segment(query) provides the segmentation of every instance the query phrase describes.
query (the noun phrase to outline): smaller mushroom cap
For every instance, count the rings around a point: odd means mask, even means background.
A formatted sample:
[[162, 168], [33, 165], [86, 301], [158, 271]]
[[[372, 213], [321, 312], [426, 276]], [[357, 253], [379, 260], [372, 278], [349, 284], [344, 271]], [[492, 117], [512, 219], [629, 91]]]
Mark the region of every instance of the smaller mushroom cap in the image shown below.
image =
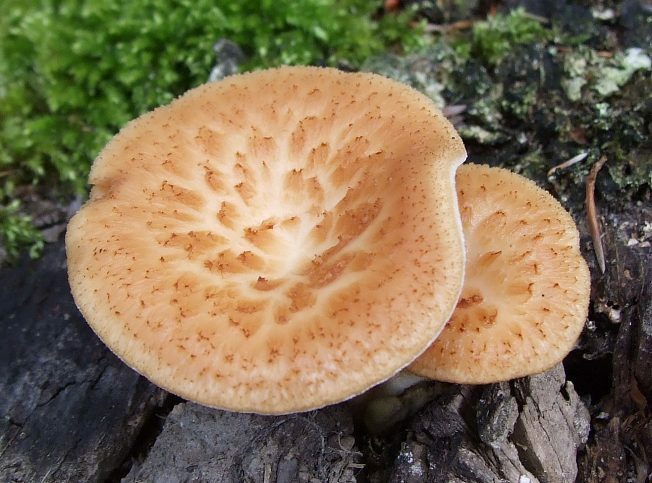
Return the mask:
[[409, 367], [412, 372], [438, 380], [459, 383], [478, 384], [501, 381], [545, 371], [562, 360], [573, 347], [582, 330], [587, 316], [590, 291], [589, 271], [579, 249], [579, 235], [573, 220], [555, 198], [528, 179], [503, 169], [470, 164], [457, 169], [456, 181], [467, 253], [467, 261], [464, 288], [453, 316], [433, 345]]

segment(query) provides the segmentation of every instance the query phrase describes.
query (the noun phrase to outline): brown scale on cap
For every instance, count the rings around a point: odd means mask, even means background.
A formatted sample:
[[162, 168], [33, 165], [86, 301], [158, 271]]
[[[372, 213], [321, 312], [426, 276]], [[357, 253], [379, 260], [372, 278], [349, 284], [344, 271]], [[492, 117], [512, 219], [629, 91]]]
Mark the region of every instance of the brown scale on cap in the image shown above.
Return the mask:
[[452, 127], [425, 97], [398, 83], [370, 74], [348, 74], [333, 69], [283, 68], [238, 76], [196, 88], [177, 100], [130, 123], [109, 144], [94, 163], [90, 177], [91, 199], [71, 221], [66, 238], [70, 280], [74, 298], [93, 329], [122, 359], [156, 383], [187, 398], [211, 406], [264, 413], [284, 413], [311, 409], [346, 399], [386, 379], [413, 360], [431, 343], [453, 310], [462, 284], [464, 256], [453, 174], [466, 155], [462, 143]]
[[545, 371], [562, 360], [573, 347], [583, 328], [588, 312], [590, 289], [589, 270], [579, 251], [579, 234], [571, 217], [553, 197], [531, 181], [504, 169], [468, 164], [457, 170], [457, 188], [467, 254], [467, 264], [463, 291], [453, 316], [433, 345], [409, 367], [412, 372], [442, 381], [477, 384], [501, 381]]

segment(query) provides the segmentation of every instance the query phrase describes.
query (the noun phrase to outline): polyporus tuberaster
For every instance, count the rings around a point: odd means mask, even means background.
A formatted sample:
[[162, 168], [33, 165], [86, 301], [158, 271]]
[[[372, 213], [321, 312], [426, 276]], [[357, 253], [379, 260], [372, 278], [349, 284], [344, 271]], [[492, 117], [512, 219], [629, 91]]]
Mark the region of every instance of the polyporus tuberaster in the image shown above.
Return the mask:
[[274, 414], [308, 410], [346, 399], [384, 380], [414, 360], [433, 341], [452, 312], [461, 290], [464, 270], [464, 250], [454, 183], [455, 170], [467, 155], [457, 133], [426, 97], [399, 83], [375, 75], [316, 68], [283, 68], [236, 76], [196, 88], [175, 101], [131, 122], [106, 146], [91, 168], [91, 198], [69, 224], [66, 240], [70, 282], [74, 298], [91, 327], [119, 357], [155, 383], [186, 398], [213, 407]]
[[409, 367], [409, 371], [441, 381], [476, 384], [501, 381], [545, 371], [561, 361], [573, 347], [583, 328], [588, 313], [590, 282], [588, 267], [579, 250], [579, 235], [573, 220], [556, 199], [531, 181], [504, 169], [468, 164], [457, 171], [457, 188], [466, 244], [467, 260], [464, 288], [452, 318], [432, 346]]

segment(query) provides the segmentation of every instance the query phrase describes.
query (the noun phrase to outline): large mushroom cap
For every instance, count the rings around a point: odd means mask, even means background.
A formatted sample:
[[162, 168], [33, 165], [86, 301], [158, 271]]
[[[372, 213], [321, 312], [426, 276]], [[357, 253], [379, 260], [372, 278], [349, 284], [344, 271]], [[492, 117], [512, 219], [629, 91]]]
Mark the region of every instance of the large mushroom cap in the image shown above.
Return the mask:
[[410, 366], [410, 370], [424, 376], [443, 381], [475, 384], [501, 381], [545, 371], [560, 361], [573, 347], [583, 328], [587, 316], [590, 291], [590, 278], [587, 266], [579, 251], [579, 235], [571, 217], [553, 197], [530, 180], [503, 169], [469, 164], [459, 168], [456, 179], [467, 253], [467, 263], [463, 292], [452, 318], [432, 346]]
[[114, 138], [95, 161], [89, 180], [93, 187], [89, 201], [70, 222], [66, 239], [71, 290], [85, 318], [106, 344], [127, 363], [159, 385], [186, 398], [214, 407], [263, 413], [285, 413], [311, 409], [348, 398], [384, 380], [412, 361], [430, 344], [452, 312], [460, 292], [464, 269], [464, 253], [453, 173], [465, 157], [464, 146], [452, 127], [425, 97], [403, 85], [372, 74], [352, 74], [323, 68], [283, 68], [236, 76], [196, 88], [175, 101], [133, 121]]

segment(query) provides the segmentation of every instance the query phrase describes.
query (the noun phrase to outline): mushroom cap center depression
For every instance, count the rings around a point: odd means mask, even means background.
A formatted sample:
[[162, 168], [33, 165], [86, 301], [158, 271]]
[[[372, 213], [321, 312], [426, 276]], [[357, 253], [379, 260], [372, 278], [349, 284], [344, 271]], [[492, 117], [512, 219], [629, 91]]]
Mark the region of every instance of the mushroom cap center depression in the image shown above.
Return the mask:
[[105, 149], [93, 166], [91, 199], [71, 221], [67, 237], [71, 285], [75, 299], [92, 327], [118, 355], [163, 387], [204, 404], [236, 409], [275, 413], [309, 409], [347, 398], [388, 377], [415, 358], [435, 337], [454, 308], [462, 283], [464, 256], [454, 185], [454, 170], [466, 156], [459, 136], [425, 97], [400, 84], [369, 74], [347, 74], [326, 69], [295, 68], [249, 74], [195, 89], [178, 100], [130, 123]]
[[[243, 321], [241, 330], [252, 335], [262, 323], [286, 323], [293, 312], [319, 310], [319, 303], [341, 288], [348, 288], [356, 273], [365, 270], [373, 257], [386, 256], [373, 249], [377, 237], [393, 238], [385, 229], [390, 213], [382, 210], [392, 192], [392, 177], [381, 171], [387, 154], [379, 139], [372, 143], [365, 136], [335, 133], [334, 139], [317, 138], [319, 143], [306, 143], [304, 138], [320, 127], [320, 118], [289, 118], [281, 132], [268, 133], [264, 125], [255, 125], [229, 137], [228, 145], [210, 145], [219, 132], [206, 127], [186, 135], [197, 142], [201, 151], [211, 153], [218, 160], [199, 166], [197, 177], [174, 184], [164, 180], [159, 190], [147, 193], [148, 202], [154, 202], [161, 197], [167, 199], [166, 207], [161, 216], [146, 221], [147, 228], [153, 232], [165, 262], [182, 263], [196, 275], [223, 280], [225, 275], [243, 296], [235, 311], [244, 315], [264, 311], [265, 317], [256, 317], [253, 325]], [[192, 310], [192, 299], [178, 301], [187, 313]]]
[[[160, 265], [184, 274], [174, 284], [177, 294], [169, 296], [171, 304], [177, 307], [179, 319], [185, 319], [207, 308], [210, 315], [217, 317], [228, 314], [229, 323], [247, 338], [254, 336], [265, 324], [286, 324], [293, 314], [320, 312], [324, 303], [340, 290], [348, 290], [374, 258], [380, 272], [383, 258], [391, 259], [391, 250], [381, 253], [377, 250], [380, 237], [384, 247], [401, 243], [401, 230], [388, 231], [392, 212], [383, 206], [401, 204], [400, 193], [393, 189], [393, 177], [385, 168], [390, 153], [380, 138], [373, 141], [352, 131], [353, 123], [334, 128], [329, 120], [335, 113], [332, 108], [318, 116], [287, 113], [282, 125], [249, 114], [242, 126], [227, 135], [221, 123], [179, 129], [173, 135], [176, 145], [184, 148], [162, 160], [163, 182], [142, 188], [141, 204], [125, 206], [117, 205], [114, 213], [124, 213], [130, 220], [130, 229], [141, 234], [147, 233], [155, 243]], [[157, 299], [161, 289], [154, 288], [150, 296]], [[150, 243], [139, 247], [148, 251], [154, 249]], [[144, 270], [146, 279], [155, 266]], [[322, 134], [326, 125], [331, 132]], [[149, 303], [142, 297], [141, 306]]]

